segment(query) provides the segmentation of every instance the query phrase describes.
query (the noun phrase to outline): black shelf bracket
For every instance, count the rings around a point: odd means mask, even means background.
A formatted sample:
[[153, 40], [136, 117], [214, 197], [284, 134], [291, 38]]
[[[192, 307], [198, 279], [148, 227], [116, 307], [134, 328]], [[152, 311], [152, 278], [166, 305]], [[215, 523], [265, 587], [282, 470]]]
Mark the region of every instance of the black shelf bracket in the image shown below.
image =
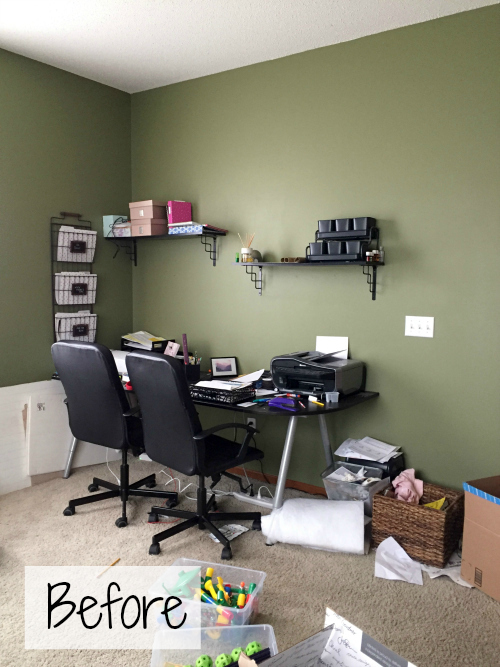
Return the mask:
[[[253, 266], [252, 263], [245, 263], [245, 269], [247, 274], [251, 276], [251, 280], [254, 285], [254, 287], [258, 292], [259, 295], [262, 296], [263, 279], [262, 278], [262, 266]], [[257, 272], [253, 269], [258, 268]]]
[[137, 242], [135, 238], [119, 237], [105, 237], [113, 241], [117, 249], [116, 250], [113, 259], [115, 259], [121, 249], [124, 249], [126, 254], [134, 264], [134, 266], [137, 266]]
[[213, 263], [214, 268], [216, 266], [217, 252], [217, 243], [216, 236], [210, 236], [201, 236], [200, 240], [204, 247], [205, 252], [209, 253], [209, 256]]
[[377, 272], [377, 267], [375, 264], [371, 266], [367, 265], [362, 267], [363, 273], [367, 278], [367, 283], [369, 286], [369, 290], [372, 296], [372, 300], [376, 299]]

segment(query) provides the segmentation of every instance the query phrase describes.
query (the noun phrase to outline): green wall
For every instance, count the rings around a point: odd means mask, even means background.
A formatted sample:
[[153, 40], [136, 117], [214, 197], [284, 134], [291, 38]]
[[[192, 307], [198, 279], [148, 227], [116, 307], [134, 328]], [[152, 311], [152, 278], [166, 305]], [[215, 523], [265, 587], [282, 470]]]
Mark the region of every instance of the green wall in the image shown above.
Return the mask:
[[[335, 441], [368, 435], [403, 446], [409, 466], [414, 466], [430, 481], [459, 486], [463, 480], [498, 473], [500, 420], [499, 415], [499, 222], [500, 12], [495, 6], [142, 93], [132, 95], [132, 193], [134, 200], [178, 198], [194, 202], [194, 220], [229, 228], [230, 233], [221, 243], [218, 266], [214, 269], [197, 239], [171, 242], [140, 240], [138, 267], [133, 270], [134, 327], [178, 338], [186, 331], [191, 346], [205, 357], [236, 355], [244, 372], [268, 366], [272, 355], [314, 348], [316, 335], [349, 335], [351, 356], [367, 362], [367, 388], [381, 392], [379, 399], [329, 421]], [[360, 267], [267, 269], [263, 297], [259, 297], [242, 269], [231, 265], [240, 244], [236, 232], [256, 232], [254, 244], [269, 259], [303, 254], [320, 218], [371, 215], [378, 219], [388, 265], [380, 269], [377, 301], [372, 302]], [[323, 464], [318, 426], [310, 419], [300, 424], [289, 477], [318, 485]], [[285, 431], [285, 420], [258, 420], [267, 472], [277, 472]], [[404, 338], [404, 315], [435, 316], [434, 339]]]
[[[82, 213], [102, 235], [102, 215], [127, 212], [130, 199], [130, 96], [125, 93], [0, 49], [0, 382], [2, 386], [47, 379], [53, 371], [49, 346], [53, 342], [52, 325], [49, 221], [62, 210]], [[131, 262], [122, 256], [113, 261], [114, 245], [99, 238], [94, 268], [98, 276], [98, 295], [95, 311], [98, 315], [98, 341], [116, 347], [123, 332], [130, 329], [132, 323]]]

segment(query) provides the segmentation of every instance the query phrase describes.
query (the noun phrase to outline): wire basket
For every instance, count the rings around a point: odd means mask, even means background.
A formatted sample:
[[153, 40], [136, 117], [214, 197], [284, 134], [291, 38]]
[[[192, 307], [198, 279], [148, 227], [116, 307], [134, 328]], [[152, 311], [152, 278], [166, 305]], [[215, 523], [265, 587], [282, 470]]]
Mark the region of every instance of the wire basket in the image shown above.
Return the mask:
[[79, 262], [92, 263], [94, 256], [96, 245], [97, 232], [89, 229], [79, 229], [69, 226], [63, 225], [59, 228], [57, 246], [57, 262]]
[[222, 403], [235, 404], [251, 400], [255, 397], [255, 390], [247, 387], [243, 388], [230, 390], [214, 389], [194, 385], [190, 387], [191, 397], [196, 400], [213, 401]]
[[96, 299], [97, 275], [86, 272], [62, 272], [55, 274], [54, 287], [54, 297], [57, 305], [69, 305], [94, 304]]
[[[463, 530], [464, 510], [464, 493], [424, 482], [424, 489], [420, 505], [415, 505], [378, 493], [373, 498], [372, 537], [375, 547], [391, 535], [411, 558], [431, 566], [443, 568], [458, 545]], [[439, 510], [423, 506], [423, 504], [435, 501], [447, 497], [449, 504], [445, 510]]]
[[91, 311], [80, 311], [73, 313], [55, 313], [55, 327], [56, 341], [65, 340], [71, 340], [85, 342], [94, 342], [96, 334], [97, 315], [89, 312]]

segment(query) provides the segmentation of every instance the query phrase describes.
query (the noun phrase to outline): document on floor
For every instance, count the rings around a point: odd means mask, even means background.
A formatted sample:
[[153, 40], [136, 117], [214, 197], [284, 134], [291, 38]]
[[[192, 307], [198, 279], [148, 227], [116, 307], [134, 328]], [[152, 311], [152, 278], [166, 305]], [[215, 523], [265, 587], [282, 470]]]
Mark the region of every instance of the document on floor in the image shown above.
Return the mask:
[[[218, 529], [222, 534], [225, 537], [230, 541], [231, 541], [240, 535], [249, 530], [247, 527], [241, 525], [235, 524], [228, 524], [221, 527], [219, 525]], [[207, 533], [208, 535], [214, 542], [218, 543], [220, 542], [212, 533]]]
[[393, 537], [387, 537], [377, 548], [375, 558], [375, 577], [393, 580], [402, 580], [412, 584], [423, 585], [421, 564], [411, 558], [406, 552], [396, 541]]
[[399, 454], [400, 447], [394, 446], [388, 444], [367, 436], [360, 440], [349, 438], [342, 443], [339, 448], [335, 451], [335, 455], [344, 457], [364, 459], [382, 462], [386, 462], [391, 458]]
[[461, 553], [456, 551], [451, 556], [446, 566], [442, 569], [422, 564], [422, 568], [429, 576], [432, 579], [442, 576], [448, 576], [451, 580], [460, 585], [468, 588], [472, 588], [474, 587], [461, 577]]
[[327, 607], [325, 623], [333, 626], [332, 630], [318, 664], [334, 667], [342, 666], [347, 667], [416, 667], [414, 665], [371, 637], [339, 615]]

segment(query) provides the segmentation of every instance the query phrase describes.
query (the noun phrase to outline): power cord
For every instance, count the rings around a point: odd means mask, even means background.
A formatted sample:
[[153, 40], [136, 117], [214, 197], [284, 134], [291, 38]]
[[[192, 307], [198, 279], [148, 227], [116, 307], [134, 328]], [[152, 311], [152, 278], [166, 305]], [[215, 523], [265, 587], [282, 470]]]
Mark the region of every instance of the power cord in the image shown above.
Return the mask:
[[108, 458], [109, 454], [109, 448], [106, 448], [106, 461], [107, 467], [109, 471], [115, 478], [118, 484], [120, 485], [120, 480], [116, 474], [112, 471], [110, 467]]

